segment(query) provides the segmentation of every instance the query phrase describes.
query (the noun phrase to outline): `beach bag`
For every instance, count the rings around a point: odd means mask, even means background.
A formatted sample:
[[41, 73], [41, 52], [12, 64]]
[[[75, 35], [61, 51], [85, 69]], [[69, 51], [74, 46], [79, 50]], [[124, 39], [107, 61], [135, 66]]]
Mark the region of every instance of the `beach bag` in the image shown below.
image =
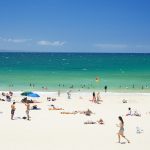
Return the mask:
[[22, 117], [22, 119], [26, 119], [28, 117], [23, 116], [25, 117]]

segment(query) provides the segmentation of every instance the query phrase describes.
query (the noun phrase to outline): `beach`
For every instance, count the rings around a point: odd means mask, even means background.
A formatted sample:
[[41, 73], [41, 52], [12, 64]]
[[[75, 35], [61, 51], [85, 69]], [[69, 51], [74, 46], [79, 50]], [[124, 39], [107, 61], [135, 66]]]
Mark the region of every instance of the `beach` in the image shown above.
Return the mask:
[[150, 11], [150, 1], [132, 1], [127, 0], [123, 1], [103, 0], [42, 0], [23, 0], [1, 0], [0, 3], [0, 103], [0, 149], [3, 150], [150, 150], [150, 144], [149, 140], [150, 132], [150, 21], [149, 17]]
[[[34, 92], [40, 94], [40, 98], [33, 98], [40, 103], [35, 103], [41, 110], [30, 110], [31, 121], [21, 118], [26, 115], [25, 112], [25, 105], [19, 101], [24, 97], [20, 95], [22, 91], [15, 91], [12, 98], [11, 102], [4, 101], [0, 101], [0, 118], [1, 126], [0, 130], [1, 136], [1, 143], [0, 145], [3, 150], [36, 149], [36, 150], [45, 149], [51, 149], [58, 150], [62, 149], [69, 150], [91, 149], [96, 150], [103, 148], [104, 149], [119, 149], [126, 150], [124, 149], [148, 150], [150, 149], [149, 138], [150, 132], [149, 128], [150, 116], [149, 100], [150, 94], [148, 93], [126, 93], [100, 92], [101, 100], [100, 104], [91, 102], [92, 96], [92, 92], [71, 92], [71, 99], [68, 99], [66, 92], [60, 93], [60, 98], [57, 92], [42, 92], [36, 91]], [[116, 143], [118, 142], [117, 133], [119, 129], [116, 125], [118, 122], [118, 116], [122, 116], [125, 123], [124, 127], [125, 129], [125, 136], [131, 141], [128, 143], [123, 139], [121, 139], [121, 143]], [[89, 109], [94, 113], [89, 116], [80, 113], [70, 114], [61, 114], [61, 112], [85, 111]], [[10, 119], [10, 107], [13, 101], [17, 102], [16, 103], [16, 109], [14, 117], [14, 121]], [[126, 116], [129, 106], [134, 112], [134, 110], [138, 111], [141, 115], [140, 117], [136, 116]], [[58, 108], [62, 108], [64, 110], [48, 110], [53, 105]], [[105, 124], [99, 124], [97, 121], [102, 118]], [[57, 100], [51, 101], [53, 100], [47, 101], [47, 97], [55, 98]], [[92, 122], [90, 121], [97, 122], [94, 124], [84, 124], [84, 122]], [[142, 132], [137, 133], [137, 126]], [[127, 104], [122, 102], [123, 99], [127, 100]], [[0, 98], [4, 98], [2, 95]]]

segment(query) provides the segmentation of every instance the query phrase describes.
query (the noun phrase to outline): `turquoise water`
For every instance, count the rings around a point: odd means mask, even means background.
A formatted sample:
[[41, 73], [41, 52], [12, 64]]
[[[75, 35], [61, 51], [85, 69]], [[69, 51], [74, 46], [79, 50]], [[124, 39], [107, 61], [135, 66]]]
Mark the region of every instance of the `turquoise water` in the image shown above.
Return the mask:
[[[48, 90], [68, 89], [72, 87], [77, 90], [85, 90], [98, 89], [102, 90], [105, 85], [107, 85], [109, 91], [144, 91], [148, 92], [150, 88], [150, 54], [110, 54], [100, 53], [96, 54], [90, 53], [0, 53], [0, 90], [29, 90], [33, 88], [36, 90], [43, 90], [42, 86], [43, 87], [47, 87]], [[97, 76], [100, 82], [96, 82], [96, 78]], [[34, 83], [34, 87], [32, 86]]]

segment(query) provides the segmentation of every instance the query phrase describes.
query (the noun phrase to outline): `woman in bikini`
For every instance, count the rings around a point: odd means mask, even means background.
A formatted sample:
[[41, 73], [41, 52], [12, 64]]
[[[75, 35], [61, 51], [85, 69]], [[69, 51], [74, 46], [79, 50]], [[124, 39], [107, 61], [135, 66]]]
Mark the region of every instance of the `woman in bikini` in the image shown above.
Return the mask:
[[126, 139], [129, 144], [130, 142], [124, 135], [124, 122], [121, 116], [118, 117], [118, 118], [120, 122], [119, 125], [116, 125], [120, 128], [118, 134], [117, 132], [118, 138], [118, 143], [120, 143], [120, 136], [121, 136], [125, 139]]

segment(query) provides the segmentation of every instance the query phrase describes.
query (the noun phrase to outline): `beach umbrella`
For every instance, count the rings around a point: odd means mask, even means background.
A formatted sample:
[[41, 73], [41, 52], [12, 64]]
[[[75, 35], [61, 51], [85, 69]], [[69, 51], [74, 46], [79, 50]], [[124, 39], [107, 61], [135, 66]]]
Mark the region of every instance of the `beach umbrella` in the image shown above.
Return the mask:
[[32, 94], [32, 92], [28, 91], [21, 93], [22, 96], [28, 96], [28, 94]]
[[29, 97], [36, 97], [34, 98], [40, 97], [38, 94], [34, 93], [30, 93], [26, 95]]

